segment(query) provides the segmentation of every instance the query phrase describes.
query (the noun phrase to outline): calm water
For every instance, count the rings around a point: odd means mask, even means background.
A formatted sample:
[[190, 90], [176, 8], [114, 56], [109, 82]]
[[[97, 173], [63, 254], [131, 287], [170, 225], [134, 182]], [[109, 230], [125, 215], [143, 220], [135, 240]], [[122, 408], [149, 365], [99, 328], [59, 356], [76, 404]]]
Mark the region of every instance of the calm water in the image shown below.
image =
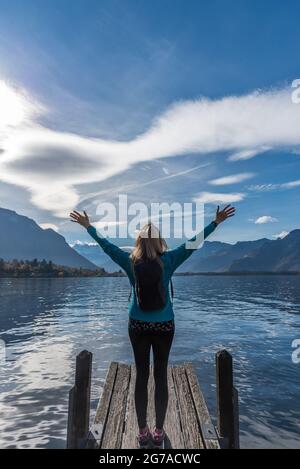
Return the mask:
[[[0, 448], [63, 448], [65, 444], [68, 392], [73, 383], [74, 361], [75, 355], [84, 348], [94, 353], [93, 370], [92, 403], [94, 411], [110, 360], [132, 361], [132, 353], [127, 337], [127, 313], [128, 281], [124, 278], [94, 278], [90, 279], [14, 279], [0, 280], [0, 337], [7, 344], [7, 362], [0, 364]], [[300, 365], [293, 364], [291, 358], [293, 340], [300, 337], [300, 277], [199, 277], [175, 277], [176, 335], [171, 358], [172, 362], [193, 361], [202, 384], [211, 413], [215, 413], [215, 386], [214, 353], [221, 348], [226, 348], [234, 355], [236, 385], [240, 393], [241, 443], [243, 447], [300, 447], [300, 410], [299, 389]]]

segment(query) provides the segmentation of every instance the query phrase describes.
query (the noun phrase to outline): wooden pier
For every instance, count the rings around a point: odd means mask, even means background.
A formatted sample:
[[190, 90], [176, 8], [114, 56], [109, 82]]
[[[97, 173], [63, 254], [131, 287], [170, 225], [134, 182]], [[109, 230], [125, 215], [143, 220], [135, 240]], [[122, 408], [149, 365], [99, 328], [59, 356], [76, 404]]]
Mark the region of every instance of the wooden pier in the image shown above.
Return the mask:
[[[169, 395], [169, 403], [164, 427], [166, 432], [165, 449], [218, 449], [239, 449], [238, 400], [238, 394], [233, 385], [233, 379], [232, 356], [224, 349], [216, 354], [217, 420], [217, 426], [213, 425], [203, 394], [193, 367], [191, 363], [169, 366], [168, 371]], [[110, 364], [93, 423], [89, 425], [92, 357], [91, 352], [83, 351], [77, 356], [76, 365], [75, 386], [71, 389], [69, 397], [69, 408], [67, 448], [130, 449], [137, 448], [136, 436], [138, 432], [134, 401], [135, 366], [114, 362]], [[154, 400], [154, 381], [151, 367], [150, 379], [148, 385], [148, 421], [150, 428], [154, 426], [155, 419]]]

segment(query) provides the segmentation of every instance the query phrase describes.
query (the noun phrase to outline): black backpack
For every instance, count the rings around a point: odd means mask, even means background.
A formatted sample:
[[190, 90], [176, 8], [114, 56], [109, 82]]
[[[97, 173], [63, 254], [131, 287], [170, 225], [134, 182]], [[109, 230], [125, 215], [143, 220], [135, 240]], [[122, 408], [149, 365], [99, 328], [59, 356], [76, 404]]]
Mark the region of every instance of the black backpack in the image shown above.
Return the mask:
[[[166, 304], [166, 300], [165, 289], [163, 283], [163, 264], [155, 259], [153, 260], [143, 261], [143, 260], [133, 263], [133, 270], [135, 281], [135, 292], [139, 307], [144, 311], [156, 311], [164, 308]], [[171, 294], [173, 300], [173, 286], [171, 280]]]

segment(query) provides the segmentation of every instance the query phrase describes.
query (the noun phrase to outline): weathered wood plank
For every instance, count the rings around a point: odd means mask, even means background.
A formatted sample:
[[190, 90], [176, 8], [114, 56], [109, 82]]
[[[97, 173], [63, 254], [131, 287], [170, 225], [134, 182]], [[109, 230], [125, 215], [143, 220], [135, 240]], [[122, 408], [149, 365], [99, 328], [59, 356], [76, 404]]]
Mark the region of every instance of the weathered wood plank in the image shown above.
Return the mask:
[[[165, 430], [167, 435], [165, 447], [168, 448], [183, 449], [184, 445], [182, 437], [177, 399], [175, 392], [175, 387], [172, 374], [171, 367], [168, 367], [168, 374], [169, 400], [165, 423]], [[134, 392], [136, 371], [134, 365], [131, 365], [131, 371], [130, 382], [125, 419], [125, 425], [122, 443], [122, 449], [132, 449], [138, 447], [136, 437], [138, 432], [138, 428], [136, 414], [134, 399]], [[149, 398], [148, 409], [148, 424], [152, 429], [155, 424], [154, 390], [155, 386], [153, 376], [153, 368], [151, 365], [148, 387], [148, 394]]]
[[130, 366], [123, 364], [119, 364], [118, 366], [116, 378], [108, 414], [107, 422], [106, 423], [102, 440], [100, 447], [104, 449], [121, 449], [122, 444], [123, 433], [127, 402], [130, 377]]
[[130, 376], [129, 391], [126, 408], [125, 417], [125, 421], [124, 432], [122, 440], [122, 449], [134, 449], [138, 448], [137, 439], [138, 427], [135, 408], [134, 391], [135, 387], [136, 371], [135, 365], [131, 365], [130, 370]]
[[194, 406], [184, 366], [181, 365], [173, 367], [172, 372], [175, 385], [175, 390], [178, 402], [181, 425], [183, 439], [184, 445], [186, 449], [200, 449], [204, 447]]
[[172, 369], [169, 365], [168, 370], [168, 381], [169, 397], [168, 408], [165, 421], [165, 429], [167, 437], [165, 448], [184, 449], [183, 435], [182, 436], [177, 397], [175, 393], [175, 386], [172, 373]]
[[234, 448], [236, 449], [240, 449], [240, 445], [239, 428], [239, 400], [237, 388], [233, 387], [233, 397], [234, 417]]
[[[177, 403], [177, 398], [175, 394], [175, 388], [171, 369], [171, 365], [168, 368], [168, 384], [169, 398], [168, 405], [164, 427], [166, 434], [165, 449], [174, 448], [184, 448], [183, 438], [182, 440], [180, 421]], [[155, 389], [154, 370], [154, 366], [150, 365], [150, 374], [148, 386], [148, 409], [147, 418], [150, 428], [154, 428], [156, 423], [155, 412]]]
[[198, 418], [202, 434], [202, 438], [207, 449], [220, 449], [220, 447], [218, 439], [217, 434], [213, 425], [211, 419], [200, 385], [193, 366], [191, 363], [186, 363], [185, 366], [186, 373], [195, 407], [195, 411]]
[[94, 420], [94, 424], [92, 427], [92, 433], [95, 438], [98, 445], [100, 445], [102, 440], [103, 432], [106, 422], [113, 393], [118, 366], [118, 362], [111, 362], [107, 373], [105, 381], [100, 400], [99, 401]]
[[[214, 430], [208, 410], [192, 364], [185, 364], [178, 366], [168, 367], [169, 402], [165, 423], [165, 428], [167, 436], [165, 447], [179, 449], [187, 448], [192, 449], [204, 448], [215, 449], [220, 447], [217, 434]], [[134, 391], [136, 374], [134, 365], [130, 366], [116, 363], [112, 363], [109, 368], [99, 405], [97, 409], [94, 423], [97, 428], [103, 429], [103, 433], [99, 436], [100, 448], [111, 449], [117, 448], [132, 449], [138, 448], [136, 437], [138, 430], [134, 399]], [[147, 417], [150, 428], [155, 425], [155, 409], [154, 396], [155, 386], [153, 374], [153, 366], [151, 366], [148, 387], [148, 410]]]
[[[135, 365], [131, 365], [131, 375], [130, 380], [129, 393], [127, 403], [126, 411], [124, 432], [122, 442], [122, 448], [129, 449], [138, 448], [137, 439], [137, 435], [139, 430], [137, 421], [135, 405], [134, 394], [136, 374], [136, 370]], [[154, 425], [155, 414], [154, 411], [154, 384], [152, 371], [152, 367], [150, 367], [150, 373], [148, 385], [148, 398], [147, 421], [150, 428]]]
[[67, 444], [67, 448], [73, 449], [84, 448], [89, 429], [90, 398], [91, 384], [92, 360], [92, 353], [85, 350], [76, 355], [75, 385], [71, 391], [69, 397], [70, 400], [69, 405], [68, 427]]
[[235, 401], [237, 394], [234, 395], [233, 378], [233, 370], [232, 357], [225, 349], [216, 353], [216, 371], [217, 393], [217, 406], [218, 428], [219, 435], [222, 439], [222, 447], [229, 449], [235, 449], [235, 446], [238, 440], [238, 430], [237, 426], [238, 418], [235, 414], [238, 407]]

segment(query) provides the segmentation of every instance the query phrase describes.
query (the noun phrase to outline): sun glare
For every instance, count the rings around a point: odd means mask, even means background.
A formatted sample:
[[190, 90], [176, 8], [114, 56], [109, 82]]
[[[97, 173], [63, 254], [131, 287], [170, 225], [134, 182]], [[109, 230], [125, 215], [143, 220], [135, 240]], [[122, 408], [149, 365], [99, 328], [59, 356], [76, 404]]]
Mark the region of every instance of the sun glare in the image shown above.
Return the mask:
[[26, 116], [26, 98], [25, 98], [11, 87], [4, 82], [0, 80], [0, 128], [4, 129], [3, 128], [11, 126], [16, 126], [22, 123]]

